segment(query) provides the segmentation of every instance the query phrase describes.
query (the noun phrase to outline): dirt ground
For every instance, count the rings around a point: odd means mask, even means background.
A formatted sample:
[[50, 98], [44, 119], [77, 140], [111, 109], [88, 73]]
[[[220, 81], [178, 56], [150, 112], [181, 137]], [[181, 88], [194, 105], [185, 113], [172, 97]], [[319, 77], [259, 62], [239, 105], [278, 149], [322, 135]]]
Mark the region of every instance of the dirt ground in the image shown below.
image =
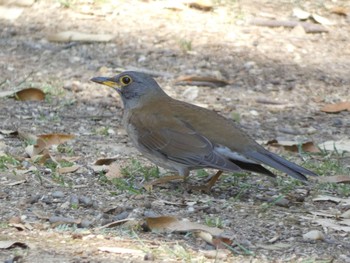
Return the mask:
[[[313, 180], [309, 185], [304, 185], [282, 175], [277, 181], [257, 175], [224, 176], [209, 194], [185, 191], [180, 183], [172, 182], [154, 187], [150, 192], [142, 188], [144, 174], [136, 172], [129, 187], [108, 183], [101, 173], [94, 172], [92, 165], [98, 158], [115, 157], [119, 167], [130, 167], [133, 160], [139, 160], [142, 166], [151, 165], [132, 146], [121, 124], [122, 104], [118, 94], [89, 80], [96, 76], [111, 76], [123, 70], [133, 69], [152, 73], [163, 88], [172, 97], [212, 109], [227, 117], [236, 119], [245, 131], [259, 141], [275, 139], [296, 141], [309, 140], [316, 144], [331, 140], [349, 139], [350, 129], [349, 110], [330, 115], [320, 110], [325, 104], [350, 100], [350, 17], [330, 12], [335, 7], [350, 8], [348, 1], [213, 1], [213, 11], [198, 10], [176, 1], [68, 1], [49, 1], [39, 0], [27, 6], [12, 6], [23, 11], [16, 20], [0, 19], [0, 92], [30, 87], [42, 88], [48, 95], [44, 102], [22, 102], [9, 97], [0, 98], [0, 139], [5, 153], [20, 160], [21, 167], [36, 166], [37, 171], [19, 175], [10, 169], [0, 170], [0, 241], [11, 240], [24, 243], [27, 247], [16, 246], [9, 249], [0, 249], [0, 260], [8, 262], [137, 262], [148, 260], [159, 262], [350, 262], [350, 226], [339, 229], [315, 223], [315, 213], [338, 215], [350, 209], [350, 185], [321, 185]], [[217, 254], [214, 247], [193, 234], [179, 233], [148, 232], [126, 223], [110, 228], [99, 228], [107, 223], [126, 218], [143, 219], [148, 215], [169, 215], [203, 224], [213, 224], [231, 233], [235, 244]], [[77, 171], [59, 176], [46, 166], [31, 162], [25, 152], [25, 142], [15, 135], [7, 134], [7, 130], [36, 134], [61, 133], [75, 134], [75, 138], [65, 144], [71, 155], [77, 157], [75, 163], [81, 166]], [[292, 10], [296, 7], [326, 17], [336, 23], [325, 33], [306, 33], [298, 28], [256, 26], [248, 22], [255, 18], [292, 20]], [[303, 155], [281, 151], [282, 155], [325, 176], [350, 174], [350, 155]], [[110, 42], [48, 42], [50, 35], [62, 31], [76, 31], [93, 34], [110, 34], [115, 36]], [[177, 77], [195, 75], [223, 79], [231, 83], [223, 87], [201, 87], [174, 84]], [[312, 230], [318, 230], [326, 236], [320, 240], [307, 240], [302, 236]], [[129, 252], [111, 253], [102, 251], [101, 247], [120, 247], [136, 250]], [[317, 195], [337, 197], [342, 201], [314, 201]], [[205, 179], [194, 172], [189, 180], [193, 185]], [[65, 224], [57, 224], [53, 217], [75, 219]], [[336, 162], [338, 167], [324, 166], [325, 162]]]

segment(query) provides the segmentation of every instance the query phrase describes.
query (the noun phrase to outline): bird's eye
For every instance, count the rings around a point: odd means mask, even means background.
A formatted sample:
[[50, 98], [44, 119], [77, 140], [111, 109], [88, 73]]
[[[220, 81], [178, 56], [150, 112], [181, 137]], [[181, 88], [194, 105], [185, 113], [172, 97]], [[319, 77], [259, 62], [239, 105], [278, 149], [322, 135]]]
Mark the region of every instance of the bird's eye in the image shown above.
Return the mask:
[[126, 86], [126, 85], [130, 84], [132, 80], [131, 79], [129, 76], [125, 76], [121, 77], [120, 81], [122, 85]]

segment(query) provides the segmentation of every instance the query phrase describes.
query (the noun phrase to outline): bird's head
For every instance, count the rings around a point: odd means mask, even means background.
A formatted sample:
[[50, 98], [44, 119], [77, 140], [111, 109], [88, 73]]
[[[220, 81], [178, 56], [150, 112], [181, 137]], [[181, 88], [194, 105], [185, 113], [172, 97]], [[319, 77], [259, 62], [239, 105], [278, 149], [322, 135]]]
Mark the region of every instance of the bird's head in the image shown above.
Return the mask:
[[161, 89], [155, 80], [150, 76], [146, 74], [138, 72], [132, 71], [126, 71], [113, 77], [95, 77], [91, 79], [91, 81], [111, 87], [117, 91], [120, 95], [122, 99], [125, 108], [136, 108], [142, 106], [142, 103], [145, 103], [151, 100], [157, 99], [160, 96], [166, 96], [165, 92]]

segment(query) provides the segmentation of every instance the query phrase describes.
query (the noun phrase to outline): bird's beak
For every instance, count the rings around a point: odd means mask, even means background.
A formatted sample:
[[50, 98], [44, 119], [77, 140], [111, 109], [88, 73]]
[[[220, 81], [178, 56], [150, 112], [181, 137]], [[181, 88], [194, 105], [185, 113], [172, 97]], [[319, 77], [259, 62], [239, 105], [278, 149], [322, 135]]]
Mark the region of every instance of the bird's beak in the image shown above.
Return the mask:
[[91, 79], [91, 81], [101, 84], [105, 85], [110, 87], [119, 89], [119, 87], [118, 83], [116, 83], [113, 79], [105, 77], [95, 77]]

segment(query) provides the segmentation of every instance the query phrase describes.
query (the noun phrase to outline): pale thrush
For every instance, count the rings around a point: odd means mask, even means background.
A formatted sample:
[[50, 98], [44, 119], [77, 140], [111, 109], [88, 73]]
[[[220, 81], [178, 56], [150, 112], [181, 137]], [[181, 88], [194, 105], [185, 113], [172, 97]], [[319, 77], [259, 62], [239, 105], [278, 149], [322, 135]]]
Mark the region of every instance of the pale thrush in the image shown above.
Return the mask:
[[275, 177], [273, 173], [261, 165], [266, 165], [283, 172], [299, 180], [307, 181], [306, 175], [315, 176], [318, 175], [265, 149], [238, 127], [233, 121], [222, 116], [213, 111], [171, 98], [164, 92], [153, 78], [148, 75], [139, 72], [127, 71], [113, 77], [97, 77], [90, 79], [95, 82], [106, 85], [115, 89], [121, 97], [124, 105], [123, 124], [134, 146], [146, 157], [157, 165], [177, 172], [181, 176], [187, 177], [192, 169], [213, 168], [219, 170], [209, 183], [209, 188], [213, 185], [223, 171], [237, 172], [248, 171]]

